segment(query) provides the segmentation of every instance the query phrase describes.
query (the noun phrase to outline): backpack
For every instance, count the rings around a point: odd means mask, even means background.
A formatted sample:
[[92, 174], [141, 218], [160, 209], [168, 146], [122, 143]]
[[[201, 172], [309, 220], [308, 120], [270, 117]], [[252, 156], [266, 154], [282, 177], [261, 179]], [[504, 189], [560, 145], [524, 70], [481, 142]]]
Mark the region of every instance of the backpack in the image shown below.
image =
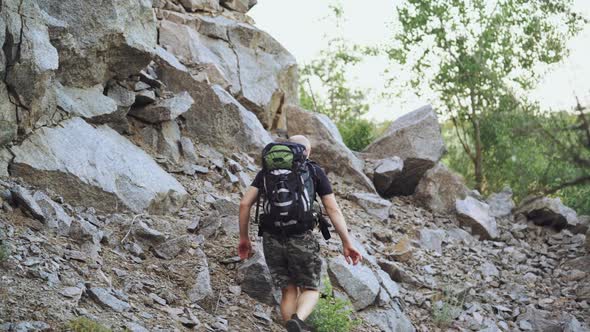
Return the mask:
[[[314, 182], [315, 176], [315, 170], [312, 162], [308, 160], [304, 154], [305, 148], [302, 144], [289, 142], [270, 143], [262, 150], [262, 171], [263, 187], [257, 199], [256, 220], [259, 224], [259, 236], [264, 232], [286, 236], [302, 233], [314, 228], [316, 222], [313, 207], [316, 195]], [[262, 206], [263, 212], [259, 219], [260, 197], [264, 198]]]

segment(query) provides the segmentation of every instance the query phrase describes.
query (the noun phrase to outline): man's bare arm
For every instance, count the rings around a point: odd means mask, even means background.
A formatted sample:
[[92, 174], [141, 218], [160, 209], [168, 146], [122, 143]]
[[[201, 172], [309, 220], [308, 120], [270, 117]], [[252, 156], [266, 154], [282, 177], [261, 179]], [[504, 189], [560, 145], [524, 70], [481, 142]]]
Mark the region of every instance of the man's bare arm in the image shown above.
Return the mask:
[[258, 189], [251, 186], [246, 193], [240, 202], [239, 211], [239, 226], [240, 238], [238, 248], [238, 253], [241, 259], [245, 259], [249, 257], [252, 252], [252, 247], [249, 236], [249, 230], [248, 232], [249, 225], [250, 211], [252, 206], [256, 201], [258, 193]]
[[336, 201], [334, 193], [320, 197], [324, 206], [342, 242], [344, 256], [347, 262], [355, 265], [362, 260], [362, 255], [352, 244], [352, 242], [348, 232], [347, 226], [341, 211]]
[[251, 186], [247, 191], [240, 202], [239, 211], [239, 223], [240, 237], [241, 239], [245, 238], [249, 238], [248, 232], [250, 213], [252, 205], [254, 205], [256, 201], [259, 189]]
[[347, 226], [340, 208], [339, 207], [334, 194], [330, 194], [321, 197], [322, 202], [334, 226], [337, 233], [341, 239], [343, 246], [351, 246], [352, 244], [348, 232]]

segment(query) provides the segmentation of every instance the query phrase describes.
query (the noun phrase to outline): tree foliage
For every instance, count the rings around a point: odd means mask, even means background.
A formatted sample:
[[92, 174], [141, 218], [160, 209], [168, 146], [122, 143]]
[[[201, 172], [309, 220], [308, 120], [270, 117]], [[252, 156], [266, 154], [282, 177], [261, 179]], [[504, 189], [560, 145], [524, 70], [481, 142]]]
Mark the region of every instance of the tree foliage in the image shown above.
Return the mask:
[[407, 0], [397, 8], [400, 31], [394, 36], [395, 44], [387, 49], [388, 57], [396, 63], [411, 66], [413, 76], [409, 85], [419, 94], [424, 89], [429, 89], [436, 94], [441, 113], [452, 121], [457, 138], [473, 166], [476, 187], [481, 191], [485, 189], [484, 152], [490, 148], [490, 142], [483, 140], [482, 132], [487, 130], [489, 114], [527, 108], [527, 102], [521, 96], [536, 85], [545, 65], [557, 63], [567, 54], [566, 41], [580, 30], [584, 20], [572, 10], [572, 0]]
[[[374, 50], [350, 43], [342, 37], [336, 37], [327, 41], [326, 48], [322, 49], [318, 57], [309, 63], [303, 66], [300, 72], [300, 104], [305, 108], [326, 115], [335, 122], [343, 137], [344, 143], [353, 150], [360, 151], [374, 139], [374, 126], [372, 122], [360, 118], [370, 110], [366, 97], [366, 91], [351, 86], [347, 76], [351, 68], [359, 64], [367, 54], [373, 54]], [[343, 19], [343, 10], [339, 5], [331, 6], [336, 25], [340, 25]], [[312, 88], [314, 82], [320, 86], [316, 89]]]
[[[590, 214], [590, 143], [588, 124], [589, 114], [580, 111], [576, 114], [565, 112], [542, 112], [535, 106], [523, 111], [515, 110], [488, 114], [484, 122], [488, 124], [482, 132], [482, 140], [489, 144], [489, 148], [485, 150], [484, 161], [489, 192], [497, 192], [507, 185], [512, 188], [517, 202], [531, 195], [541, 195], [552, 194], [560, 196], [566, 205], [570, 206], [580, 213]], [[445, 161], [452, 168], [465, 175], [469, 182], [474, 182], [474, 173], [473, 164], [465, 163], [466, 156], [456, 137], [452, 124], [448, 122], [443, 127], [448, 150]]]

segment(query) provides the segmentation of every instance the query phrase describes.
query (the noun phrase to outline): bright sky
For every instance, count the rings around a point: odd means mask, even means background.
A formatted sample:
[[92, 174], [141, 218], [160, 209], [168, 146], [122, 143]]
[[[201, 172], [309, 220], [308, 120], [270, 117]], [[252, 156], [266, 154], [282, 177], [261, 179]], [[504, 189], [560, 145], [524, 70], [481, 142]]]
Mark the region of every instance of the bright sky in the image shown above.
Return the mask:
[[[255, 20], [258, 27], [268, 32], [296, 57], [299, 64], [306, 63], [314, 59], [325, 46], [327, 38], [336, 36], [340, 33], [333, 20], [322, 19], [332, 14], [328, 5], [334, 2], [327, 0], [300, 0], [296, 1], [280, 0], [258, 0], [258, 4], [250, 10], [249, 15]], [[559, 109], [570, 108], [575, 105], [574, 94], [578, 95], [585, 105], [590, 105], [590, 27], [587, 27], [581, 34], [570, 42], [571, 56], [547, 74], [538, 88], [532, 95], [544, 108]], [[342, 0], [345, 20], [343, 27], [343, 37], [352, 42], [365, 45], [374, 45], [386, 43], [391, 36], [391, 30], [388, 26], [395, 17], [395, 4], [402, 0], [372, 0], [368, 1], [350, 0]], [[351, 73], [353, 83], [358, 87], [369, 90], [370, 110], [367, 117], [377, 120], [386, 120], [393, 119], [429, 102], [409, 93], [404, 93], [395, 100], [383, 100], [379, 95], [385, 85], [383, 74], [388, 62], [383, 58], [374, 58], [358, 67]], [[575, 7], [586, 16], [590, 18], [590, 0], [575, 0]]]

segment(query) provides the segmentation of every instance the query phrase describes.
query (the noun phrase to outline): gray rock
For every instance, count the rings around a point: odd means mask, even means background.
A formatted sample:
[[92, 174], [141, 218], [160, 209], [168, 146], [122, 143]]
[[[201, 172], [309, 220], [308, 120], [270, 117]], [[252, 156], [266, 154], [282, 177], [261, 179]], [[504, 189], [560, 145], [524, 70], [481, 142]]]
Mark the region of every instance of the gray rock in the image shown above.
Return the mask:
[[190, 12], [201, 11], [215, 12], [219, 12], [221, 9], [219, 1], [215, 0], [180, 0], [181, 3], [186, 10]]
[[464, 199], [470, 190], [466, 187], [464, 179], [459, 175], [451, 171], [443, 164], [439, 162], [432, 168], [427, 171], [419, 182], [414, 195], [418, 202], [425, 207], [436, 213], [453, 213], [455, 210], [455, 203], [457, 199]]
[[373, 171], [373, 182], [377, 191], [383, 196], [387, 196], [387, 193], [392, 185], [394, 183], [398, 180], [401, 175], [404, 165], [402, 159], [396, 156], [385, 159], [382, 159], [375, 162], [375, 167]]
[[243, 13], [245, 13], [254, 6], [257, 2], [256, 0], [252, 1], [253, 0], [221, 0], [220, 2], [222, 6], [223, 6], [231, 10], [237, 11]]
[[370, 308], [360, 312], [360, 316], [363, 320], [365, 322], [376, 327], [381, 331], [386, 332], [414, 332], [415, 330], [410, 320], [408, 319], [397, 305], [393, 305], [392, 307], [387, 309], [375, 308]]
[[88, 290], [91, 298], [96, 302], [105, 308], [113, 310], [117, 312], [122, 312], [130, 310], [131, 306], [126, 302], [120, 300], [112, 294], [112, 290], [103, 288], [93, 287]]
[[37, 191], [33, 196], [33, 198], [37, 203], [41, 210], [44, 216], [45, 222], [48, 227], [56, 230], [60, 234], [68, 234], [70, 226], [72, 222], [72, 218], [66, 213], [62, 206], [55, 202], [43, 192]]
[[543, 197], [523, 204], [515, 211], [515, 215], [522, 214], [537, 225], [544, 226], [550, 226], [560, 230], [566, 227], [575, 227], [579, 224], [577, 213], [572, 209], [562, 204], [561, 200], [558, 198], [553, 198]]
[[86, 220], [82, 218], [73, 219], [69, 229], [68, 235], [73, 239], [83, 243], [89, 241], [95, 244], [99, 244], [103, 236], [103, 232], [99, 230], [97, 226], [94, 225]]
[[[165, 14], [159, 30], [160, 43], [186, 64], [195, 64], [204, 70], [210, 82], [228, 90], [238, 102], [256, 114], [266, 129], [286, 128], [285, 118], [286, 113], [281, 105], [298, 104], [298, 99], [296, 62], [293, 56], [271, 36], [249, 24], [238, 22], [223, 16], [211, 17], [200, 15], [186, 15], [169, 12]], [[197, 105], [206, 105], [211, 102], [200, 104], [197, 96], [191, 93]]]
[[500, 276], [500, 272], [496, 266], [493, 263], [489, 262], [485, 262], [481, 265], [480, 265], [479, 269], [485, 279], [495, 277], [499, 278]]
[[179, 116], [185, 113], [190, 109], [194, 102], [193, 98], [185, 90], [172, 97], [167, 99], [163, 99], [156, 102], [145, 107], [139, 108], [134, 108], [128, 113], [131, 115], [149, 123], [157, 123], [174, 120]]
[[142, 259], [145, 259], [146, 257], [145, 253], [142, 247], [138, 244], [134, 242], [132, 243], [128, 243], [125, 245], [125, 249], [131, 253], [133, 255]]
[[356, 265], [348, 264], [342, 256], [338, 256], [330, 259], [328, 265], [330, 273], [340, 287], [342, 287], [350, 297], [355, 310], [361, 310], [374, 303], [376, 299], [380, 289], [379, 281], [371, 269], [365, 265], [359, 264]]
[[389, 216], [389, 211], [391, 204], [391, 202], [384, 199], [375, 194], [369, 193], [352, 193], [347, 197], [358, 204], [368, 213], [382, 220], [386, 220]]
[[426, 171], [434, 166], [441, 158], [445, 151], [445, 148], [436, 114], [429, 104], [399, 118], [392, 123], [383, 135], [378, 138], [362, 151], [377, 159], [381, 159], [396, 156], [402, 159], [404, 163], [402, 175], [398, 178], [404, 180], [391, 187], [387, 192], [387, 196], [413, 194], [420, 180]]
[[[312, 147], [311, 158], [316, 161], [328, 172], [333, 172], [342, 177], [343, 181], [357, 186], [372, 193], [376, 193], [375, 189], [371, 181], [364, 173], [363, 168], [364, 168], [363, 161], [357, 158], [344, 144], [339, 134], [337, 136], [332, 127], [336, 126], [324, 115], [307, 111], [292, 105], [284, 108], [288, 118], [288, 134], [291, 136], [300, 134], [306, 136], [310, 141]], [[333, 162], [336, 160], [340, 161], [337, 163]]]
[[155, 92], [151, 90], [142, 90], [135, 93], [135, 103], [137, 106], [141, 106], [145, 105], [150, 104], [156, 101], [157, 99]]
[[[58, 76], [63, 83], [70, 86], [87, 87], [104, 83], [112, 77], [119, 77], [126, 78], [138, 72], [148, 65], [153, 55], [153, 49], [156, 45], [157, 37], [156, 21], [151, 6], [151, 1], [119, 1], [104, 3], [100, 6], [93, 6], [94, 2], [87, 0], [75, 0], [57, 3], [52, 0], [37, 0], [37, 4], [48, 16], [61, 23], [62, 27], [49, 30], [50, 37], [59, 54], [59, 67]], [[90, 16], [79, 8], [92, 8], [94, 13]]]
[[195, 271], [193, 285], [187, 293], [189, 300], [194, 303], [204, 300], [213, 296], [213, 290], [211, 285], [209, 268], [207, 258], [205, 254], [201, 249], [197, 249], [196, 256], [197, 265]]
[[497, 193], [491, 194], [485, 202], [490, 206], [490, 213], [492, 217], [499, 218], [509, 216], [512, 212], [515, 206], [514, 202], [512, 198], [513, 193], [511, 188], [505, 187], [501, 192]]
[[578, 321], [575, 317], [571, 316], [566, 320], [563, 332], [586, 332], [590, 331], [590, 329], [586, 326]]
[[112, 115], [118, 110], [117, 103], [112, 99], [103, 94], [104, 87], [99, 84], [89, 88], [64, 87], [57, 83], [56, 87], [57, 105], [72, 116], [78, 116], [96, 123], [103, 123], [117, 118], [122, 118], [122, 115]]
[[188, 91], [195, 102], [190, 110], [183, 115], [186, 121], [187, 136], [197, 139], [202, 143], [234, 150], [239, 149], [248, 153], [259, 154], [262, 148], [272, 140], [255, 115], [247, 110], [222, 88], [218, 85], [210, 86], [207, 82], [196, 79], [182, 66], [169, 59], [169, 54], [167, 57], [158, 59], [159, 65], [157, 69], [159, 77], [167, 84], [168, 88], [175, 92]]
[[381, 268], [385, 272], [390, 276], [392, 280], [396, 282], [403, 283], [416, 286], [421, 286], [421, 284], [413, 277], [398, 263], [381, 259], [378, 262], [378, 264]]
[[0, 331], [19, 332], [47, 331], [51, 331], [52, 330], [50, 325], [44, 322], [40, 321], [22, 321], [17, 323], [10, 323], [0, 324]]
[[263, 255], [262, 251], [256, 251], [254, 255], [239, 266], [237, 280], [243, 292], [247, 294], [254, 299], [263, 303], [270, 305], [275, 305], [275, 300], [273, 295], [274, 291], [274, 288], [271, 276], [267, 265]]
[[490, 214], [488, 205], [469, 196], [462, 200], [457, 200], [456, 203], [457, 217], [461, 224], [471, 227], [472, 234], [478, 234], [482, 240], [495, 239], [499, 236], [499, 232], [497, 228], [496, 221]]
[[588, 252], [590, 252], [590, 228], [586, 233], [586, 240], [585, 245], [587, 253]]
[[181, 163], [181, 154], [180, 145], [181, 133], [179, 125], [176, 121], [167, 121], [161, 123], [159, 132], [158, 133], [158, 137], [157, 150], [160, 155], [166, 158], [168, 163], [171, 165], [176, 165]]
[[107, 96], [113, 100], [114, 100], [117, 106], [126, 110], [135, 103], [136, 96], [135, 92], [124, 87], [117, 83], [112, 83], [108, 85]]
[[[0, 147], [9, 143], [17, 137], [18, 124], [17, 117], [17, 110], [16, 105], [11, 102], [7, 88], [4, 82], [0, 80]], [[0, 52], [0, 66], [4, 65], [2, 58], [3, 52]], [[0, 24], [0, 28], [4, 33], [4, 27]], [[2, 73], [1, 69], [0, 73]]]
[[12, 153], [7, 148], [4, 148], [0, 149], [0, 178], [3, 177], [9, 177], [10, 175], [8, 171], [9, 166], [12, 161], [13, 157]]
[[15, 202], [22, 208], [25, 213], [27, 213], [34, 218], [44, 223], [46, 219], [42, 209], [29, 191], [21, 186], [17, 185], [11, 189], [12, 196]]
[[220, 216], [221, 215], [235, 216], [238, 215], [239, 209], [239, 205], [235, 202], [234, 202], [227, 198], [222, 198], [217, 199], [211, 204], [214, 209], [219, 212]]
[[442, 255], [442, 243], [446, 236], [446, 231], [439, 229], [421, 229], [419, 232], [420, 239], [420, 243], [423, 248], [432, 250]]
[[378, 268], [377, 271], [377, 277], [379, 281], [383, 288], [387, 291], [388, 295], [392, 298], [399, 298], [400, 296], [400, 288], [398, 284], [394, 281], [391, 278], [389, 274], [382, 270], [383, 269]]
[[[7, 0], [2, 2], [2, 23], [0, 28], [4, 29], [2, 39], [4, 39], [2, 61], [2, 80], [11, 93], [11, 98], [0, 101], [2, 116], [0, 126], [2, 139], [5, 144], [9, 140], [15, 138], [17, 123], [9, 120], [18, 118], [18, 128], [21, 133], [28, 134], [35, 128], [46, 125], [54, 125], [54, 119], [60, 118], [59, 112], [55, 106], [55, 92], [53, 88], [54, 77], [59, 65], [58, 53], [51, 41], [48, 27], [45, 23], [44, 14], [40, 11], [35, 2], [22, 3], [16, 0]], [[14, 110], [12, 116], [3, 112]], [[11, 101], [19, 106], [10, 105]]]
[[125, 324], [125, 328], [131, 332], [149, 332], [149, 330], [137, 323], [131, 322], [129, 322]]
[[166, 236], [162, 233], [150, 227], [144, 222], [140, 221], [140, 222], [136, 224], [133, 228], [133, 236], [139, 240], [146, 241], [153, 245], [160, 244], [166, 240]]
[[551, 319], [551, 313], [546, 311], [533, 308], [529, 306], [524, 313], [518, 316], [517, 321], [521, 329], [526, 330], [526, 323], [524, 327], [520, 326], [523, 321], [525, 321], [531, 325], [532, 331], [547, 332], [559, 332], [563, 330], [559, 321]]
[[169, 240], [165, 242], [154, 248], [154, 252], [157, 257], [165, 259], [170, 260], [174, 258], [184, 252], [188, 248], [189, 244], [189, 237], [185, 235], [186, 236], [181, 236], [177, 238]]
[[184, 203], [188, 195], [180, 183], [164, 171], [143, 151], [113, 130], [104, 126], [94, 128], [77, 117], [62, 123], [62, 127], [50, 128], [42, 128], [24, 141], [21, 145], [12, 148], [15, 158], [10, 172], [37, 186], [51, 189], [69, 201], [107, 211], [113, 211], [129, 209], [135, 212], [148, 211], [155, 213], [161, 213], [178, 210]]

